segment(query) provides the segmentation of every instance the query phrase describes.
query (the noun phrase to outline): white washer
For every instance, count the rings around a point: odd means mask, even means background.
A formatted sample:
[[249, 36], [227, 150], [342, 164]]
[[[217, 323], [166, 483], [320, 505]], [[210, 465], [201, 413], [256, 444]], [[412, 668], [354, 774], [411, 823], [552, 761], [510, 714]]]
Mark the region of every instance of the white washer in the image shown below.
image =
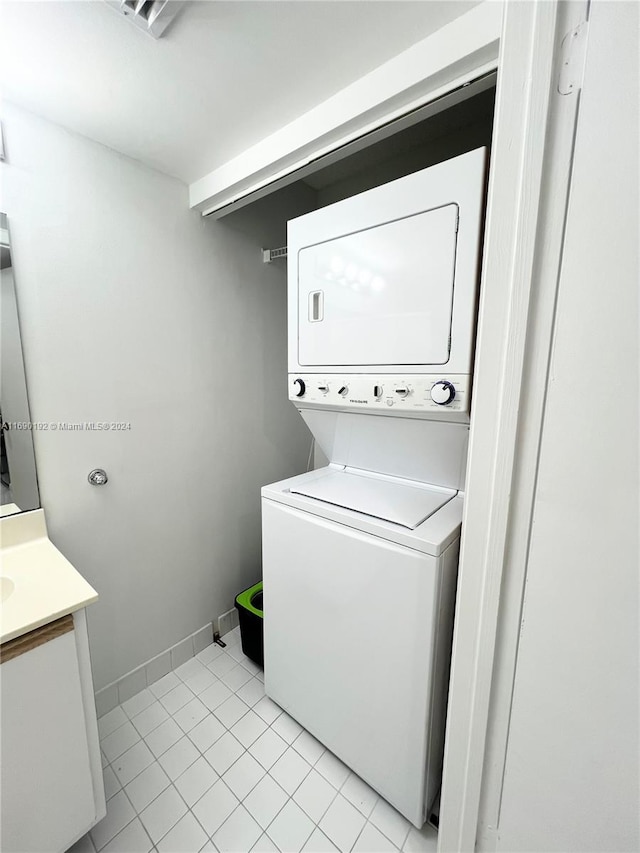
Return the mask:
[[[265, 686], [267, 694], [414, 824], [422, 827], [438, 790], [440, 780], [462, 503], [462, 497], [453, 489], [431, 487], [394, 477], [331, 466], [262, 488], [265, 629]], [[350, 508], [355, 504], [366, 509], [368, 514]]]

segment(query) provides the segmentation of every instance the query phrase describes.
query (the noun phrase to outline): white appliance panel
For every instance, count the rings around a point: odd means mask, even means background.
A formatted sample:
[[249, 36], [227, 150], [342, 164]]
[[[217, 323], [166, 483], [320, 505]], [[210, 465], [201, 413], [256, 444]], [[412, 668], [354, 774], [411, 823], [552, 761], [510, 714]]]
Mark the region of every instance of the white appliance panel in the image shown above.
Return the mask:
[[412, 485], [361, 473], [325, 469], [325, 476], [291, 487], [292, 492], [333, 504], [400, 525], [413, 530], [450, 500], [457, 495], [456, 490]]
[[[327, 520], [263, 499], [263, 542], [265, 682], [266, 693], [417, 826], [424, 822], [427, 802], [437, 791], [426, 789], [427, 772], [437, 782], [439, 756], [429, 754], [429, 744], [441, 743], [431, 730], [432, 721], [441, 719], [446, 680], [441, 669], [448, 655], [437, 655], [442, 560]], [[392, 642], [384, 636], [389, 614], [394, 616]], [[434, 698], [439, 709], [433, 715], [435, 672], [441, 695]]]
[[[325, 374], [301, 374], [289, 376], [289, 399], [298, 407], [318, 407], [324, 409], [343, 409], [347, 407], [352, 411], [371, 412], [387, 415], [399, 415], [405, 417], [423, 417], [428, 414], [429, 419], [468, 423], [470, 404], [470, 379], [468, 375], [435, 374], [431, 375], [401, 374]], [[442, 387], [450, 389], [443, 398]]]
[[462, 424], [454, 424], [403, 417], [390, 418], [356, 412], [346, 412], [301, 408], [299, 412], [327, 459], [336, 465], [384, 474], [457, 490], [464, 490], [469, 431], [469, 426]]
[[298, 329], [299, 363], [305, 366], [446, 364], [449, 358], [458, 211], [457, 204], [449, 205], [389, 222], [300, 249], [298, 256]]

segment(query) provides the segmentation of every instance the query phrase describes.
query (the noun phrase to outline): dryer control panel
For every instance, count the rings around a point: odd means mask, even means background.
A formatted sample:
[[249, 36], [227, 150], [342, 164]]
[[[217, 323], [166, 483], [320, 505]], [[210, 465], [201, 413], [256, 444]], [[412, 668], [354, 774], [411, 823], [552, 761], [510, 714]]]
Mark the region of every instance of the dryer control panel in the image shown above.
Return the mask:
[[466, 375], [436, 374], [381, 374], [377, 375], [349, 374], [314, 374], [289, 374], [289, 399], [299, 406], [368, 411], [374, 411], [380, 414], [420, 416], [445, 420], [468, 420], [469, 408], [470, 377]]

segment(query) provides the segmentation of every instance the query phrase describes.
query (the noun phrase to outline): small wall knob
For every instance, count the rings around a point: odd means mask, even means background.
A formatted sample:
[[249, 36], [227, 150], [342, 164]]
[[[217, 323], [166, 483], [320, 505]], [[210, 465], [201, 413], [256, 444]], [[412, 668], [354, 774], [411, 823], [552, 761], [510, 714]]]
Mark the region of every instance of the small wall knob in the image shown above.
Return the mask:
[[108, 476], [106, 472], [102, 469], [93, 469], [88, 476], [88, 482], [94, 486], [98, 486], [105, 485], [108, 481]]

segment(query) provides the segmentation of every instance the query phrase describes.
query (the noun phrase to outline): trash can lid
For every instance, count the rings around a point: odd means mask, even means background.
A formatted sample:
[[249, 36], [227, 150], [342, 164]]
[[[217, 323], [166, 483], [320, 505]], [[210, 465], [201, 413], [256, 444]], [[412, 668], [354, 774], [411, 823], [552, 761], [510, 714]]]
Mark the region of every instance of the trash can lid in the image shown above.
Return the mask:
[[263, 618], [263, 610], [255, 606], [254, 599], [260, 594], [261, 598], [259, 603], [262, 607], [262, 603], [263, 581], [245, 590], [237, 595], [235, 601], [237, 606], [239, 606]]

